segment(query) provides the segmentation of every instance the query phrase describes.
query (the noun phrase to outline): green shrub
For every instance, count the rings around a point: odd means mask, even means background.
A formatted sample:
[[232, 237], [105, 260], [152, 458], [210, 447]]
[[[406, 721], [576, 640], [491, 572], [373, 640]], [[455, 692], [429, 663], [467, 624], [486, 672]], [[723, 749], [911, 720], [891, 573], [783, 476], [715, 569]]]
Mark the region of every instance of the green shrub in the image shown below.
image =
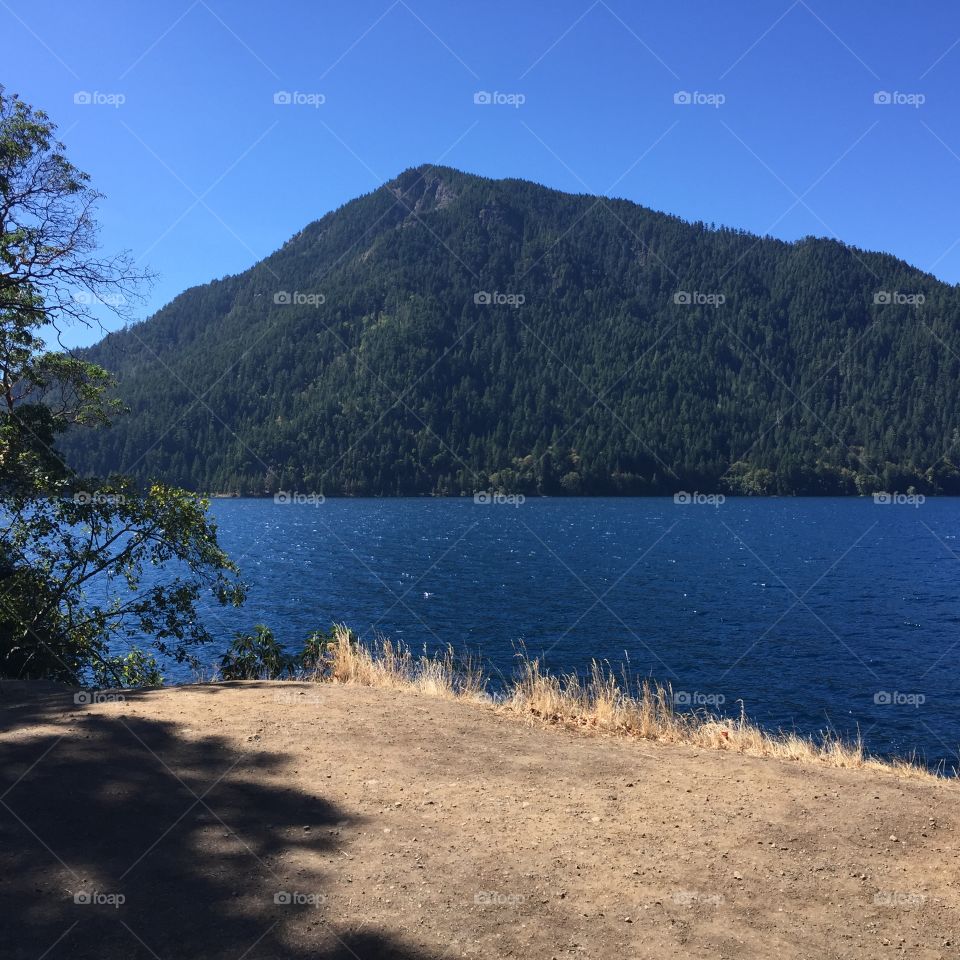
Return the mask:
[[279, 679], [293, 675], [296, 668], [296, 659], [285, 654], [281, 646], [269, 628], [263, 625], [256, 625], [253, 634], [241, 632], [237, 633], [230, 647], [221, 659], [220, 668], [221, 677], [226, 680], [261, 679]]
[[97, 686], [103, 687], [116, 686], [133, 688], [138, 687], [160, 687], [163, 683], [162, 671], [154, 656], [138, 648], [134, 648], [124, 656], [113, 656], [94, 662], [93, 673]]

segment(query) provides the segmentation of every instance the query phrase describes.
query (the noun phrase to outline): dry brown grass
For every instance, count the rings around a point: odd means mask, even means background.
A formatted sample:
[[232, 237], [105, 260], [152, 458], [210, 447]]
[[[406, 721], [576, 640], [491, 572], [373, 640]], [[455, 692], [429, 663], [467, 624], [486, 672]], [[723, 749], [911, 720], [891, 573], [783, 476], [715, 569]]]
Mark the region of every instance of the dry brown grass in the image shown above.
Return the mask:
[[450, 648], [442, 656], [413, 655], [408, 648], [383, 639], [372, 647], [358, 642], [345, 626], [337, 626], [329, 653], [328, 669], [322, 678], [329, 682], [414, 691], [436, 697], [482, 703], [498, 712], [538, 722], [623, 737], [729, 751], [751, 756], [845, 768], [867, 768], [919, 779], [946, 780], [940, 771], [932, 771], [912, 759], [879, 760], [866, 754], [861, 740], [845, 741], [827, 733], [818, 740], [787, 732], [768, 733], [749, 721], [742, 710], [738, 718], [727, 718], [705, 711], [676, 711], [671, 687], [650, 681], [633, 684], [626, 678], [618, 679], [609, 665], [593, 662], [590, 676], [586, 681], [573, 674], [555, 676], [545, 671], [539, 660], [520, 656], [520, 677], [508, 684], [505, 693], [494, 697], [489, 693], [487, 678], [475, 662], [458, 659]]
[[451, 699], [478, 701], [488, 701], [485, 676], [470, 661], [458, 660], [451, 647], [441, 656], [415, 655], [406, 647], [384, 639], [372, 647], [356, 641], [353, 634], [345, 626], [339, 625], [334, 628], [334, 642], [330, 645], [328, 665], [323, 678], [331, 682], [395, 689], [412, 689], [424, 694]]

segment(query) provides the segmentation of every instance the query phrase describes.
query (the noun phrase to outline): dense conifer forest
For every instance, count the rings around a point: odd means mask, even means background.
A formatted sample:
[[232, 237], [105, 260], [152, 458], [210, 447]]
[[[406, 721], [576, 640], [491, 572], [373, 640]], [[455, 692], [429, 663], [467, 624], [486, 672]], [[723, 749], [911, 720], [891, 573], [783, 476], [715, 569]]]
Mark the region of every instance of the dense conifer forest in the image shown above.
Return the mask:
[[71, 464], [93, 473], [123, 472], [210, 492], [256, 494], [292, 489], [336, 495], [459, 495], [489, 489], [530, 494], [643, 495], [689, 490], [758, 494], [854, 494], [880, 490], [960, 494], [960, 291], [890, 256], [815, 238], [789, 243], [665, 215], [624, 200], [565, 194], [520, 180], [489, 180], [442, 167], [422, 166], [310, 224], [273, 254], [244, 273], [187, 290], [151, 318], [108, 336], [83, 355], [114, 373], [128, 414], [107, 431], [74, 431], [61, 443]]

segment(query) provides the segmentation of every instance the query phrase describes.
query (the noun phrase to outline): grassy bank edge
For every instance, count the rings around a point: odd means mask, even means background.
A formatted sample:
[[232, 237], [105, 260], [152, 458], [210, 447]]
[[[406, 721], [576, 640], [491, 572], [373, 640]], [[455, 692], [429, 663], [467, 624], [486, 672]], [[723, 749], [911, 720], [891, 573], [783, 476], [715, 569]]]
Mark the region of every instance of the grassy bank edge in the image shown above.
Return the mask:
[[626, 678], [618, 678], [610, 666], [594, 661], [589, 678], [583, 679], [574, 674], [551, 675], [538, 660], [520, 654], [517, 678], [506, 683], [503, 693], [491, 696], [489, 679], [477, 663], [457, 657], [451, 648], [441, 655], [414, 654], [407, 646], [383, 639], [374, 644], [361, 643], [345, 625], [335, 626], [322, 669], [301, 676], [301, 680], [409, 691], [449, 700], [469, 702], [527, 721], [631, 739], [692, 746], [780, 760], [842, 768], [876, 770], [914, 779], [948, 783], [955, 779], [941, 769], [931, 770], [915, 758], [881, 759], [868, 755], [860, 738], [850, 741], [826, 732], [818, 739], [789, 732], [768, 732], [751, 722], [743, 712], [733, 719], [706, 711], [676, 711], [671, 686], [647, 680], [632, 685]]

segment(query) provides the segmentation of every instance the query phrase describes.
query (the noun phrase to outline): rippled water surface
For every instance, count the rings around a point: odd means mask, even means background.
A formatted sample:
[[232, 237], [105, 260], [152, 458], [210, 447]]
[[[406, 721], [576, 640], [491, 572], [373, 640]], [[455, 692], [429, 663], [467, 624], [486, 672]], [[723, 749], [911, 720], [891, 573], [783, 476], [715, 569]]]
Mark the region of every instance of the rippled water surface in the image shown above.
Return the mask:
[[320, 505], [275, 503], [265, 500], [219, 501], [213, 505], [225, 547], [240, 563], [250, 587], [249, 603], [240, 611], [208, 610], [211, 622], [226, 640], [234, 630], [263, 621], [289, 644], [338, 619], [367, 637], [379, 632], [417, 647], [451, 645], [481, 653], [493, 672], [510, 673], [519, 643], [558, 670], [585, 670], [592, 657], [627, 662], [633, 674], [667, 681], [689, 702], [722, 702], [722, 710], [737, 714], [742, 700], [750, 717], [771, 727], [859, 732], [874, 752], [918, 750], [928, 762], [955, 762], [960, 744], [960, 541], [960, 500], [929, 500], [918, 507], [850, 499], [730, 500], [718, 507], [651, 499], [531, 499], [518, 506], [457, 500], [329, 500]]

